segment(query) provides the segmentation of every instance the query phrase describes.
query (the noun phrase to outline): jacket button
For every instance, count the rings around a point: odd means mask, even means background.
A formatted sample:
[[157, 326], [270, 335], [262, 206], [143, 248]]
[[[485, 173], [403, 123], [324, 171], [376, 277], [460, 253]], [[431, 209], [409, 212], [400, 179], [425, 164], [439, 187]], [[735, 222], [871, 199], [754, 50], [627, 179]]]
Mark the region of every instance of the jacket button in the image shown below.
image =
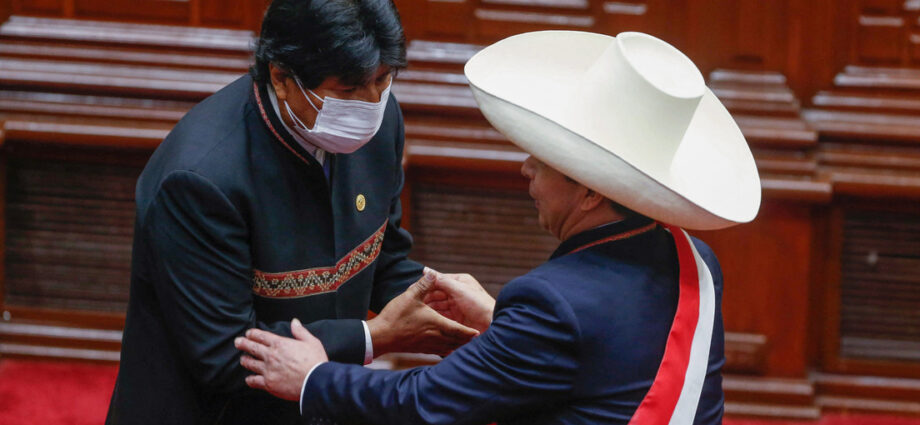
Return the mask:
[[366, 200], [364, 195], [362, 194], [358, 194], [356, 198], [356, 208], [359, 212], [364, 210], [366, 206]]

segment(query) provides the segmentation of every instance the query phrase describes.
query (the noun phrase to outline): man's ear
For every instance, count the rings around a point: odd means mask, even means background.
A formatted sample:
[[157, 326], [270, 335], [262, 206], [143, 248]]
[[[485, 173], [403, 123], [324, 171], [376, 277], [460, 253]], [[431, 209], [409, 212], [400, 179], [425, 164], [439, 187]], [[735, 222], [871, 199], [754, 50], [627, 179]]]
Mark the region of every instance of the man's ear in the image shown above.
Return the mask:
[[606, 197], [593, 190], [585, 188], [587, 189], [587, 191], [583, 199], [582, 199], [580, 207], [582, 211], [589, 211], [593, 210], [607, 201]]
[[271, 83], [275, 91], [275, 95], [279, 101], [286, 101], [287, 95], [287, 89], [286, 82], [290, 77], [287, 71], [283, 70], [281, 67], [277, 66], [273, 63], [269, 63], [269, 71]]

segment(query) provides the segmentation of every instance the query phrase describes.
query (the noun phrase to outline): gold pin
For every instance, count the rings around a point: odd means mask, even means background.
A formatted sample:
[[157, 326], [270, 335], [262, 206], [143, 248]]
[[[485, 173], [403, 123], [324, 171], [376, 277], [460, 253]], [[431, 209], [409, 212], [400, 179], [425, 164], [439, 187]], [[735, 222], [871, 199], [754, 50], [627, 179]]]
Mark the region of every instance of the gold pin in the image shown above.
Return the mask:
[[356, 205], [357, 211], [361, 212], [365, 209], [366, 205], [366, 200], [364, 195], [362, 194], [358, 194], [356, 198]]

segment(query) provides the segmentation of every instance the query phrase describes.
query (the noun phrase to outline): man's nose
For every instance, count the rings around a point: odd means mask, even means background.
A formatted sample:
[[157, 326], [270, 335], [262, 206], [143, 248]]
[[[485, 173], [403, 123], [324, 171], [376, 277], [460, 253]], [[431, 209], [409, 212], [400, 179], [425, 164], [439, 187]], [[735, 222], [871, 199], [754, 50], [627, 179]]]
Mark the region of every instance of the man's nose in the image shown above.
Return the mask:
[[376, 84], [372, 84], [368, 95], [367, 101], [374, 103], [380, 102], [383, 89], [378, 88]]
[[525, 177], [529, 179], [532, 178], [532, 156], [528, 156], [528, 157], [523, 163], [521, 169], [521, 174]]

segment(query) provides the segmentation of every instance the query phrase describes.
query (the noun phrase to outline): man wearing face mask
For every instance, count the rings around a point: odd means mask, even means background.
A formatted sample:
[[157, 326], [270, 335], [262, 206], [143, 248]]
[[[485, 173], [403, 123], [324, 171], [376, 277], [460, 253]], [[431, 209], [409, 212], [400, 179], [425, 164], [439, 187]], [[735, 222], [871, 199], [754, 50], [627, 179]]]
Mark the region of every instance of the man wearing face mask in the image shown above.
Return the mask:
[[[422, 266], [406, 258], [412, 239], [400, 226], [401, 210], [403, 127], [399, 106], [389, 92], [395, 72], [406, 65], [404, 35], [391, 0], [275, 0], [267, 9], [251, 72], [197, 105], [182, 119], [153, 155], [137, 183], [131, 291], [122, 348], [121, 365], [107, 420], [107, 424], [288, 424], [297, 422], [299, 406], [247, 388], [234, 339], [252, 327], [290, 337], [290, 320], [295, 317], [323, 342], [330, 357], [344, 363], [367, 364], [376, 356], [395, 350], [445, 354], [472, 338], [477, 332], [439, 315], [422, 302], [424, 284], [409, 287], [422, 276]], [[365, 321], [368, 309], [380, 314]]]

